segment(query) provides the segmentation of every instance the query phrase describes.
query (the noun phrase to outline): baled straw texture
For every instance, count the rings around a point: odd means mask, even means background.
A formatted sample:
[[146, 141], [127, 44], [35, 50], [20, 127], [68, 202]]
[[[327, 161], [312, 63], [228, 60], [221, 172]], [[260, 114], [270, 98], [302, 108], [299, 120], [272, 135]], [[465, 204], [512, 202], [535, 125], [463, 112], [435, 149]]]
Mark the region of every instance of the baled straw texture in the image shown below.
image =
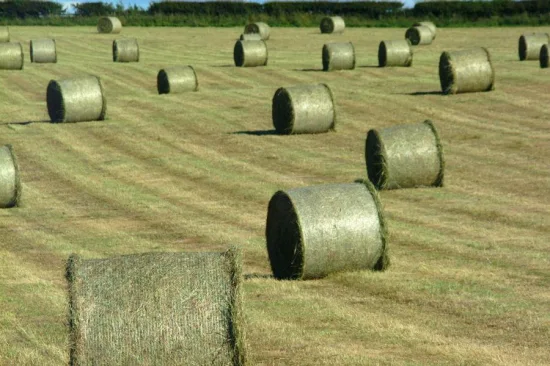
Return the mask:
[[394, 126], [379, 130], [371, 129], [367, 135], [365, 151], [367, 168], [369, 180], [379, 189], [388, 189], [409, 188], [427, 186], [442, 186], [444, 178], [444, 164], [443, 151], [436, 128], [430, 120], [419, 124], [403, 125]]
[[260, 34], [258, 33], [244, 33], [240, 35], [239, 40], [250, 41], [257, 41], [262, 40], [262, 38]]
[[262, 40], [268, 40], [270, 37], [270, 29], [269, 25], [263, 22], [257, 22], [246, 25], [244, 31], [245, 34], [260, 34]]
[[495, 74], [490, 55], [487, 49], [483, 48], [476, 48], [466, 50], [451, 52], [443, 52], [440, 58], [439, 69], [440, 83], [444, 94], [453, 94], [471, 92], [489, 91], [494, 89], [495, 78]]
[[394, 66], [399, 66], [408, 67], [412, 65], [413, 57], [413, 53], [412, 48], [408, 40], [396, 40], [392, 41], [381, 41], [379, 45], [378, 53], [379, 67]]
[[0, 70], [22, 70], [24, 63], [24, 58], [23, 49], [21, 43], [11, 43], [0, 43]]
[[30, 56], [31, 62], [38, 63], [57, 63], [56, 43], [54, 39], [42, 39], [38, 40], [30, 40]]
[[311, 85], [301, 85], [285, 88], [281, 87], [275, 93], [272, 102], [272, 114], [273, 124], [277, 132], [281, 134], [317, 133], [326, 132], [335, 128], [336, 120], [336, 112], [332, 93], [328, 85], [324, 84], [315, 84]]
[[224, 253], [151, 253], [122, 256], [105, 259], [83, 260], [74, 255], [69, 258], [66, 276], [69, 286], [70, 365], [245, 365], [246, 355], [244, 340], [241, 289], [242, 276], [240, 254], [232, 249]]
[[529, 60], [539, 60], [541, 47], [545, 44], [548, 44], [550, 40], [549, 34], [545, 33], [533, 33], [529, 34], [524, 34], [519, 38], [518, 49], [519, 57], [520, 61]]
[[432, 32], [429, 27], [423, 26], [415, 26], [407, 29], [405, 36], [406, 39], [409, 40], [412, 45], [428, 45], [432, 43], [434, 36]]
[[544, 45], [541, 47], [540, 56], [540, 64], [541, 68], [548, 68], [549, 66], [549, 47], [550, 45]]
[[8, 208], [16, 206], [20, 203], [20, 200], [22, 189], [20, 181], [19, 168], [16, 156], [11, 145], [7, 145], [0, 147], [0, 208]]
[[268, 51], [266, 42], [262, 40], [250, 41], [244, 41], [238, 40], [234, 47], [234, 61], [236, 66], [241, 67], [250, 67], [263, 66], [267, 65], [268, 59]]
[[122, 29], [122, 25], [120, 20], [116, 17], [103, 17], [98, 20], [98, 22], [97, 29], [99, 33], [111, 33], [116, 34], [120, 33]]
[[157, 88], [159, 94], [178, 93], [190, 91], [198, 91], [198, 79], [195, 71], [192, 66], [175, 66], [159, 70], [157, 77]]
[[52, 122], [73, 122], [99, 120], [104, 120], [106, 112], [106, 101], [101, 81], [99, 77], [91, 76], [85, 76], [57, 81], [53, 80], [50, 81], [47, 88], [47, 100], [48, 112]]
[[423, 26], [428, 27], [431, 31], [433, 35], [433, 40], [435, 40], [437, 31], [437, 27], [436, 26], [433, 22], [429, 21], [422, 21], [414, 24], [413, 23], [413, 27], [419, 26]]
[[320, 29], [321, 33], [343, 33], [345, 29], [345, 23], [343, 18], [339, 16], [334, 16], [332, 17], [326, 17], [321, 20], [320, 25]]
[[353, 45], [351, 42], [343, 43], [338, 43], [334, 42], [332, 43], [328, 43], [323, 46], [322, 55], [323, 71], [346, 70], [350, 70], [355, 68], [356, 61], [355, 54], [355, 50]]
[[269, 202], [266, 226], [267, 249], [274, 277], [281, 279], [305, 279], [320, 278], [334, 272], [361, 270], [384, 270], [390, 265], [386, 242], [386, 233], [382, 209], [375, 188], [368, 181], [345, 184], [334, 184], [314, 186], [276, 192]]
[[136, 38], [125, 38], [123, 39], [118, 39], [113, 41], [112, 49], [113, 51], [113, 62], [139, 62], [139, 46]]
[[10, 40], [10, 36], [9, 29], [6, 25], [6, 27], [0, 27], [0, 43], [7, 42], [11, 41]]

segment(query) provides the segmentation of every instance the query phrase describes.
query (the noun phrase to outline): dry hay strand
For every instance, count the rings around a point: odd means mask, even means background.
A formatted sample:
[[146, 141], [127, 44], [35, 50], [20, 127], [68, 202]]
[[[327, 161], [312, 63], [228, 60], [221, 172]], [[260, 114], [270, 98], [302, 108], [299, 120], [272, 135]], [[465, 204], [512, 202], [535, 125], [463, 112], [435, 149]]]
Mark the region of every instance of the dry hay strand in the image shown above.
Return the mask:
[[314, 84], [310, 85], [299, 85], [285, 88], [281, 87], [276, 91], [272, 100], [272, 120], [277, 133], [282, 134], [319, 133], [334, 130], [336, 122], [336, 113], [332, 91], [328, 85], [324, 84]]
[[21, 201], [21, 195], [22, 189], [20, 180], [19, 167], [16, 156], [11, 145], [7, 145], [0, 147], [0, 208], [10, 208], [19, 205]]
[[495, 79], [495, 72], [491, 60], [490, 54], [486, 48], [476, 48], [452, 52], [443, 52], [440, 58], [439, 65], [439, 72], [441, 88], [444, 94], [453, 94], [469, 92], [474, 92], [489, 91], [494, 89]]
[[262, 40], [250, 41], [244, 41], [238, 40], [234, 47], [234, 62], [237, 67], [247, 67], [266, 66], [268, 61], [268, 51], [266, 42]]
[[106, 101], [102, 83], [99, 77], [90, 75], [57, 81], [55, 80], [50, 81], [47, 88], [47, 105], [50, 118], [52, 122], [74, 122], [100, 120], [104, 120], [106, 112]]
[[23, 49], [21, 43], [9, 43], [0, 43], [0, 70], [22, 70], [24, 65], [24, 58]]
[[413, 59], [413, 53], [412, 48], [408, 40], [395, 40], [393, 41], [381, 41], [379, 45], [378, 53], [379, 67], [395, 66], [399, 66], [408, 67], [412, 65]]
[[98, 20], [97, 31], [100, 33], [111, 33], [116, 34], [120, 33], [122, 29], [122, 25], [120, 20], [116, 17], [102, 17]]
[[336, 33], [343, 33], [345, 29], [345, 22], [343, 18], [339, 16], [334, 16], [330, 17], [325, 17], [321, 20], [320, 25], [320, 29], [321, 33], [329, 33], [327, 34]]
[[256, 23], [251, 23], [245, 26], [244, 33], [247, 34], [260, 34], [262, 40], [268, 40], [270, 37], [270, 29], [269, 25], [263, 22], [254, 22]]
[[378, 130], [372, 129], [368, 131], [365, 148], [365, 159], [369, 180], [379, 189], [393, 189], [432, 186], [443, 187], [445, 162], [443, 155], [443, 149], [436, 129], [433, 123], [428, 120], [420, 124], [400, 125]]
[[198, 79], [195, 71], [192, 66], [175, 66], [159, 70], [157, 77], [157, 88], [159, 94], [178, 93], [190, 91], [198, 91]]
[[434, 38], [434, 35], [428, 26], [414, 26], [407, 29], [405, 36], [406, 39], [409, 40], [412, 45], [427, 45], [431, 44]]
[[543, 68], [548, 68], [549, 66], [549, 45], [544, 45], [541, 47], [540, 56], [540, 67]]
[[9, 42], [10, 40], [10, 36], [9, 29], [6, 25], [6, 27], [0, 27], [0, 43]]
[[550, 37], [548, 33], [532, 33], [530, 34], [524, 34], [519, 38], [518, 49], [519, 57], [520, 61], [531, 60], [539, 60], [540, 52], [541, 47], [545, 44], [548, 44], [550, 40]]
[[261, 35], [258, 33], [247, 33], [249, 34], [244, 33], [240, 35], [239, 40], [248, 41], [258, 41], [263, 40]]
[[328, 43], [323, 46], [322, 55], [323, 71], [346, 70], [350, 70], [355, 68], [356, 61], [355, 54], [355, 50], [353, 45], [351, 42], [343, 43], [338, 43], [334, 42], [332, 43]]
[[113, 59], [114, 62], [139, 62], [139, 58], [140, 54], [139, 51], [139, 47], [137, 39], [133, 38], [124, 38], [122, 39], [118, 39], [113, 41], [112, 47]]
[[429, 28], [433, 35], [433, 40], [435, 40], [437, 31], [437, 27], [436, 26], [433, 22], [429, 21], [422, 21], [413, 24], [413, 27], [420, 26], [424, 26]]
[[348, 184], [331, 184], [299, 188], [286, 191], [278, 191], [272, 197], [269, 203], [266, 224], [266, 237], [268, 254], [274, 277], [280, 279], [307, 279], [320, 278], [334, 272], [365, 270], [385, 270], [389, 265], [386, 229], [382, 208], [375, 188], [367, 180]]
[[246, 351], [244, 339], [241, 289], [242, 283], [241, 255], [235, 248], [222, 253], [150, 253], [121, 256], [104, 259], [83, 260], [74, 254], [69, 258], [66, 271], [69, 293], [70, 365], [246, 365]]
[[38, 40], [30, 40], [30, 56], [31, 62], [38, 63], [57, 63], [56, 43], [54, 39], [42, 39]]

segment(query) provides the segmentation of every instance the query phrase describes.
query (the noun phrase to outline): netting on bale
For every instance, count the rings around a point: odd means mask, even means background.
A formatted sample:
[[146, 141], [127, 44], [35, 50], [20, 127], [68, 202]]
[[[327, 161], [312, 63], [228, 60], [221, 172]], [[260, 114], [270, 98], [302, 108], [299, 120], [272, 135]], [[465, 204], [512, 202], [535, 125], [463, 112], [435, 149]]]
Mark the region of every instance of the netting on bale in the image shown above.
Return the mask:
[[103, 17], [98, 20], [97, 31], [100, 33], [111, 33], [116, 34], [120, 33], [122, 29], [122, 25], [120, 20], [116, 17]]
[[9, 208], [20, 205], [22, 188], [20, 180], [19, 167], [16, 156], [11, 145], [7, 145], [0, 147], [0, 208]]
[[242, 279], [240, 253], [234, 249], [221, 253], [151, 253], [121, 256], [105, 259], [84, 260], [74, 254], [68, 259], [66, 275], [69, 291], [70, 365], [245, 365], [246, 359], [243, 324], [241, 287]]
[[433, 22], [429, 21], [422, 21], [414, 24], [413, 23], [413, 27], [419, 26], [423, 26], [428, 27], [431, 31], [433, 35], [433, 39], [435, 40], [437, 31], [437, 27], [436, 26]]
[[321, 20], [320, 25], [320, 29], [321, 33], [329, 33], [327, 34], [336, 33], [343, 33], [345, 29], [345, 22], [343, 18], [339, 16], [334, 16], [330, 17], [325, 17]]
[[549, 66], [549, 47], [550, 45], [544, 45], [541, 47], [540, 56], [540, 67], [543, 68], [548, 68]]
[[250, 67], [263, 66], [267, 65], [268, 59], [268, 51], [266, 42], [262, 40], [251, 41], [244, 41], [238, 40], [234, 47], [234, 61], [236, 66], [241, 67]]
[[539, 60], [540, 52], [541, 47], [545, 44], [548, 44], [550, 41], [550, 37], [548, 33], [532, 33], [528, 34], [523, 34], [519, 39], [518, 45], [518, 49], [519, 57], [520, 61], [531, 60]]
[[263, 40], [260, 34], [258, 33], [244, 33], [240, 35], [239, 40], [250, 41], [256, 41]]
[[408, 67], [412, 65], [413, 59], [413, 53], [412, 48], [408, 40], [396, 40], [392, 41], [381, 41], [379, 45], [378, 53], [379, 67], [397, 66]]
[[270, 29], [269, 25], [263, 22], [254, 22], [256, 23], [251, 23], [245, 26], [244, 33], [247, 34], [258, 34], [260, 35], [262, 40], [268, 40], [270, 37]]
[[471, 49], [451, 52], [443, 52], [440, 57], [439, 66], [439, 72], [441, 88], [444, 94], [453, 94], [469, 92], [474, 92], [489, 91], [494, 89], [495, 79], [495, 73], [489, 52], [486, 48], [475, 48]]
[[112, 49], [113, 57], [113, 62], [139, 62], [140, 53], [139, 52], [139, 46], [136, 38], [125, 38], [123, 39], [118, 39], [113, 41]]
[[415, 26], [407, 29], [405, 36], [406, 39], [409, 40], [412, 45], [428, 45], [432, 43], [434, 35], [430, 29], [426, 26]]
[[31, 62], [36, 63], [56, 63], [57, 61], [56, 43], [54, 39], [42, 39], [38, 40], [30, 40], [30, 56]]
[[6, 25], [6, 27], [1, 27], [0, 25], [0, 43], [7, 42], [11, 41], [10, 40], [10, 36], [9, 29]]
[[190, 91], [198, 91], [198, 79], [195, 71], [192, 66], [175, 66], [162, 69], [160, 70], [157, 76], [157, 88], [159, 94], [178, 93]]
[[322, 62], [324, 71], [347, 70], [354, 69], [356, 63], [355, 50], [353, 44], [350, 42], [332, 42], [324, 45], [322, 51]]
[[23, 49], [21, 43], [11, 43], [0, 43], [0, 70], [22, 70], [24, 65], [24, 58]]

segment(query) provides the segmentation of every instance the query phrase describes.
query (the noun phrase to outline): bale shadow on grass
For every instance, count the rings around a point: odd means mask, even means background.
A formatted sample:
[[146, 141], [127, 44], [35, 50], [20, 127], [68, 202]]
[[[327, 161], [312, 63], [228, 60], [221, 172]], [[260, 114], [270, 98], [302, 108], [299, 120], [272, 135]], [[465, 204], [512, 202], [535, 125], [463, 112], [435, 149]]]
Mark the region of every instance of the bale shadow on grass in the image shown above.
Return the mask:
[[232, 67], [237, 67], [233, 64], [224, 64], [222, 65], [211, 65], [211, 67], [227, 68]]
[[275, 135], [279, 135], [276, 130], [242, 130], [244, 131], [239, 131], [233, 132], [230, 134], [241, 135], [251, 135], [258, 136]]
[[51, 123], [51, 121], [49, 120], [38, 120], [34, 121], [24, 121], [6, 122], [0, 122], [0, 125], [27, 125], [35, 123]]
[[356, 66], [356, 68], [372, 68], [380, 69], [384, 68], [379, 66], [379, 65], [363, 65], [359, 66]]
[[267, 274], [253, 273], [243, 274], [244, 280], [259, 279], [272, 279], [274, 278], [272, 274]]
[[321, 72], [325, 71], [323, 69], [309, 68], [305, 68], [301, 69], [294, 69], [294, 71], [311, 72]]
[[428, 95], [444, 95], [444, 93], [440, 91], [428, 91], [426, 92], [419, 92], [405, 93], [405, 95], [419, 96]]

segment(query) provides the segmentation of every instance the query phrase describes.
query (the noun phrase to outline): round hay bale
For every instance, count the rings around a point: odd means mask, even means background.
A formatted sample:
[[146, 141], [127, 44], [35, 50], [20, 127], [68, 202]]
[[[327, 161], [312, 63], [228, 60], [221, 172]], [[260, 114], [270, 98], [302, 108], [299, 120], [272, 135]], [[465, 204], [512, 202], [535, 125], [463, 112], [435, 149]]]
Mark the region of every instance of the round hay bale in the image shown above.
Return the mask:
[[54, 39], [43, 39], [39, 40], [30, 40], [30, 56], [31, 62], [38, 63], [57, 63], [56, 43]]
[[393, 126], [379, 130], [372, 129], [368, 131], [365, 148], [365, 156], [369, 180], [379, 189], [386, 189], [409, 188], [425, 186], [442, 186], [444, 177], [444, 164], [443, 151], [436, 128], [430, 120], [419, 124]]
[[159, 70], [157, 77], [157, 88], [159, 94], [178, 93], [190, 91], [198, 91], [198, 79], [195, 71], [192, 66], [175, 66]]
[[11, 41], [10, 40], [10, 36], [9, 29], [6, 25], [6, 27], [0, 27], [0, 43], [7, 42]]
[[422, 21], [414, 24], [413, 23], [413, 27], [419, 26], [423, 26], [428, 27], [431, 31], [433, 35], [433, 39], [435, 40], [436, 36], [437, 28], [435, 24], [433, 22], [429, 21]]
[[330, 17], [325, 17], [321, 20], [320, 25], [320, 29], [321, 33], [329, 33], [327, 34], [336, 33], [343, 33], [345, 29], [345, 23], [343, 18], [339, 16], [334, 16]]
[[19, 168], [16, 156], [11, 145], [7, 145], [0, 147], [0, 208], [8, 208], [16, 206], [20, 203], [20, 199], [22, 190], [19, 173]]
[[355, 56], [355, 50], [353, 45], [351, 42], [343, 43], [328, 43], [323, 46], [322, 55], [323, 71], [346, 70], [350, 70], [355, 68], [356, 59]]
[[258, 41], [262, 40], [262, 36], [258, 33], [247, 33], [249, 34], [244, 33], [240, 35], [239, 40], [250, 41]]
[[274, 127], [278, 133], [283, 134], [318, 133], [334, 130], [336, 122], [336, 113], [334, 102], [333, 95], [328, 85], [324, 84], [315, 84], [311, 85], [301, 85], [285, 88], [281, 87], [275, 93], [272, 102], [272, 118]]
[[407, 29], [405, 36], [406, 39], [409, 40], [412, 45], [428, 45], [432, 43], [434, 35], [430, 29], [426, 26], [415, 26]]
[[234, 61], [236, 66], [241, 67], [250, 67], [263, 66], [267, 65], [268, 59], [268, 51], [266, 42], [262, 40], [252, 41], [244, 41], [238, 40], [234, 47]]
[[230, 250], [223, 253], [148, 253], [100, 259], [84, 260], [74, 254], [68, 260], [66, 274], [69, 292], [70, 365], [244, 365], [246, 361], [246, 352], [244, 337], [241, 288], [242, 284], [241, 259], [238, 251]]
[[475, 48], [466, 50], [451, 52], [443, 52], [440, 58], [439, 65], [439, 69], [440, 83], [444, 94], [453, 94], [471, 92], [489, 91], [494, 89], [495, 77], [495, 73], [488, 50], [484, 48]]
[[97, 29], [99, 33], [111, 33], [116, 34], [120, 33], [122, 29], [122, 25], [120, 20], [116, 17], [101, 17], [98, 21]]
[[267, 23], [261, 22], [257, 22], [246, 25], [244, 31], [245, 34], [260, 34], [262, 40], [268, 40], [270, 37], [270, 28]]
[[381, 205], [375, 188], [368, 181], [345, 184], [331, 184], [299, 188], [286, 191], [278, 191], [272, 197], [269, 203], [266, 224], [266, 237], [268, 254], [274, 277], [280, 279], [307, 279], [320, 278], [334, 272], [362, 270], [385, 270], [389, 265], [389, 258], [387, 249], [385, 224]]
[[50, 81], [47, 88], [47, 102], [48, 112], [52, 122], [76, 122], [83, 121], [104, 120], [106, 112], [106, 100], [104, 94], [103, 86], [99, 77], [91, 76], [85, 76], [57, 81], [53, 80]]
[[139, 62], [139, 46], [136, 38], [125, 38], [123, 39], [118, 39], [113, 41], [112, 49], [113, 51], [113, 62]]
[[22, 70], [24, 65], [24, 58], [23, 49], [21, 43], [0, 43], [0, 70]]
[[393, 41], [381, 41], [379, 45], [378, 53], [379, 67], [394, 66], [401, 66], [408, 67], [412, 65], [413, 57], [413, 53], [412, 48], [408, 40], [397, 40]]
[[540, 67], [543, 68], [548, 68], [549, 66], [549, 45], [544, 45], [541, 47], [540, 56]]
[[539, 60], [540, 52], [541, 47], [545, 44], [547, 44], [550, 42], [550, 38], [548, 33], [532, 33], [530, 34], [523, 34], [519, 39], [518, 49], [519, 57], [520, 61], [531, 60]]

